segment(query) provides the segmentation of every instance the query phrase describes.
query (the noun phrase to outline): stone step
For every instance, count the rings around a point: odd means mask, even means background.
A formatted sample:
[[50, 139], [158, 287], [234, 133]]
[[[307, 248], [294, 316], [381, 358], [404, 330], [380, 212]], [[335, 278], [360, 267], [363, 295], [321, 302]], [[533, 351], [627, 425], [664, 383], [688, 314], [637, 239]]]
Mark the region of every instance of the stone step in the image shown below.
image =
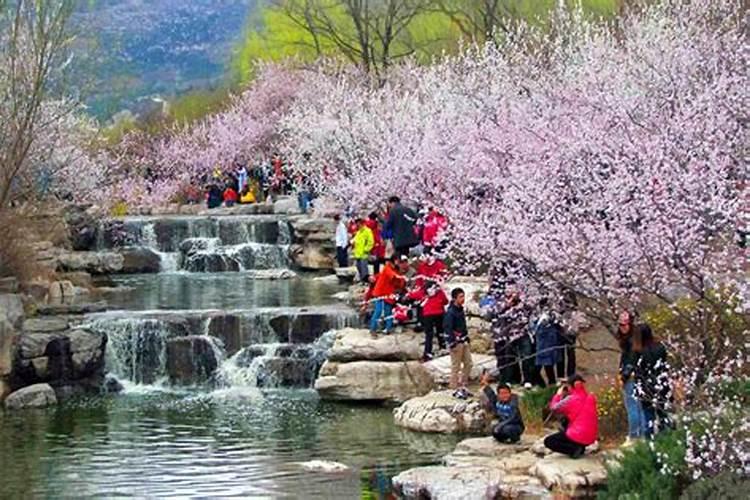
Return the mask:
[[44, 316], [67, 315], [78, 315], [102, 312], [107, 311], [108, 305], [106, 301], [97, 301], [99, 302], [94, 302], [75, 304], [47, 304], [39, 305], [36, 310], [38, 314]]

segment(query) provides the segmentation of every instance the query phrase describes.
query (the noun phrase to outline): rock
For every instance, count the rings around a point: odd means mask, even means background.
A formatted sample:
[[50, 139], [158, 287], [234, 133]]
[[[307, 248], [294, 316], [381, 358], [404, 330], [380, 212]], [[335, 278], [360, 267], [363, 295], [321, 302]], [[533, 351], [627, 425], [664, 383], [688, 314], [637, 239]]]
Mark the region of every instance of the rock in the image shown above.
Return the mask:
[[25, 332], [39, 333], [56, 332], [66, 330], [69, 326], [68, 320], [62, 317], [56, 317], [40, 317], [30, 318], [24, 321], [22, 329]]
[[[448, 385], [450, 378], [451, 368], [450, 356], [441, 356], [430, 361], [424, 364], [425, 367], [431, 375], [436, 384], [443, 385]], [[470, 380], [479, 380], [484, 369], [491, 370], [495, 368], [496, 364], [496, 360], [494, 356], [472, 353], [472, 368], [470, 376]]]
[[189, 336], [180, 338], [169, 339], [166, 344], [166, 369], [171, 382], [189, 385], [206, 382], [218, 367], [219, 358], [213, 344], [214, 340], [207, 336]]
[[279, 197], [273, 204], [273, 212], [276, 214], [285, 214], [289, 215], [300, 214], [301, 212], [297, 199], [293, 197]]
[[480, 300], [482, 295], [486, 294], [488, 290], [488, 280], [484, 278], [464, 276], [454, 276], [443, 285], [448, 295], [453, 288], [461, 287], [465, 292], [466, 296], [465, 310], [467, 316], [481, 316], [481, 311], [479, 305]]
[[536, 440], [536, 436], [524, 434], [518, 443], [510, 444], [499, 443], [491, 436], [479, 438], [469, 438], [459, 443], [453, 453], [446, 456], [443, 461], [445, 465], [455, 466], [474, 465], [489, 466], [502, 469], [509, 473], [522, 474], [527, 474], [530, 467], [536, 462], [537, 458], [530, 450]]
[[428, 466], [410, 469], [401, 473], [393, 478], [394, 487], [400, 498], [413, 499], [455, 500], [496, 499], [516, 498], [531, 499], [545, 499], [553, 497], [535, 478], [522, 475], [510, 475], [499, 469], [480, 466], [457, 467], [435, 466]]
[[17, 294], [0, 294], [0, 313], [3, 313], [11, 325], [15, 328], [19, 328], [23, 322], [24, 314], [24, 308], [21, 295]]
[[13, 294], [17, 293], [19, 288], [19, 284], [17, 278], [13, 277], [7, 277], [3, 278], [0, 278], [0, 293], [5, 294]]
[[349, 267], [347, 268], [336, 268], [335, 271], [336, 276], [340, 284], [353, 284], [357, 275], [357, 270], [353, 267]]
[[108, 373], [105, 377], [104, 382], [102, 386], [102, 392], [109, 394], [116, 394], [122, 392], [124, 389], [124, 387], [116, 377]]
[[80, 329], [51, 333], [25, 333], [19, 337], [17, 354], [14, 363], [14, 377], [27, 384], [41, 382], [77, 381], [90, 377], [97, 377], [104, 373], [104, 357], [107, 339], [105, 335]]
[[346, 465], [337, 462], [318, 460], [310, 460], [312, 461], [303, 462], [299, 464], [304, 470], [319, 472], [328, 474], [335, 473], [342, 473], [351, 472], [351, 468]]
[[93, 274], [103, 274], [116, 273], [122, 270], [124, 260], [123, 256], [115, 252], [63, 252], [58, 257], [58, 268], [63, 271], [84, 271]]
[[13, 364], [13, 359], [15, 355], [15, 345], [17, 336], [15, 328], [7, 318], [4, 311], [0, 311], [0, 377], [8, 376], [11, 373]]
[[92, 277], [89, 273], [81, 271], [76, 272], [58, 273], [58, 277], [60, 280], [69, 281], [75, 286], [89, 289], [93, 287]]
[[26, 408], [43, 408], [48, 406], [57, 404], [57, 398], [54, 391], [50, 385], [44, 383], [27, 386], [12, 393], [5, 399], [5, 407], [10, 410], [14, 410]]
[[368, 330], [348, 328], [336, 332], [336, 338], [333, 345], [328, 354], [328, 360], [335, 362], [343, 362], [369, 360], [390, 361], [416, 360], [421, 358], [423, 351], [422, 343], [423, 335], [410, 332], [387, 335], [379, 335], [374, 339]]
[[72, 282], [66, 280], [64, 281], [56, 281], [51, 283], [48, 289], [48, 299], [51, 301], [55, 301], [60, 302], [72, 299], [76, 294], [75, 288]]
[[69, 236], [72, 249], [78, 251], [88, 251], [95, 249], [98, 229], [98, 223], [96, 218], [90, 213], [78, 207], [65, 211], [65, 218], [69, 228]]
[[298, 274], [293, 271], [289, 269], [265, 269], [263, 270], [255, 270], [250, 273], [253, 278], [257, 280], [286, 280], [298, 278]]
[[[547, 448], [544, 444], [544, 440], [545, 436], [542, 436], [535, 441], [530, 449], [534, 454], [540, 457], [551, 455], [553, 452]], [[596, 441], [590, 445], [586, 447], [585, 454], [591, 454], [599, 452], [600, 446], [599, 441]], [[549, 428], [549, 433], [555, 432], [557, 431]]]
[[347, 363], [337, 363], [326, 361], [321, 369], [321, 374], [315, 383], [315, 388], [322, 399], [339, 400], [382, 401], [405, 401], [412, 397], [428, 393], [432, 386], [432, 381], [430, 376], [418, 361], [398, 362], [372, 361], [358, 361]]
[[134, 274], [147, 273], [158, 273], [161, 268], [161, 259], [159, 255], [151, 249], [144, 247], [129, 247], [122, 250], [123, 263], [120, 271], [124, 273]]
[[410, 399], [394, 410], [394, 420], [397, 425], [414, 431], [446, 433], [481, 432], [486, 431], [490, 421], [480, 402], [476, 400], [460, 400], [452, 397], [452, 391], [436, 391], [426, 395]]
[[338, 284], [339, 280], [335, 274], [334, 275], [330, 275], [318, 276], [313, 278], [313, 281], [320, 283], [322, 283], [332, 285]]
[[334, 260], [332, 252], [325, 249], [319, 246], [301, 245], [292, 245], [289, 250], [289, 255], [294, 265], [304, 270], [330, 270], [334, 269]]
[[97, 302], [72, 304], [45, 304], [37, 306], [36, 313], [43, 316], [68, 315], [81, 315], [106, 311], [108, 306], [106, 301], [101, 301]]
[[530, 473], [539, 478], [543, 485], [556, 491], [573, 498], [590, 497], [595, 495], [597, 490], [606, 483], [606, 470], [602, 458], [595, 456], [586, 456], [578, 459], [574, 459], [555, 453], [540, 460], [530, 469]]

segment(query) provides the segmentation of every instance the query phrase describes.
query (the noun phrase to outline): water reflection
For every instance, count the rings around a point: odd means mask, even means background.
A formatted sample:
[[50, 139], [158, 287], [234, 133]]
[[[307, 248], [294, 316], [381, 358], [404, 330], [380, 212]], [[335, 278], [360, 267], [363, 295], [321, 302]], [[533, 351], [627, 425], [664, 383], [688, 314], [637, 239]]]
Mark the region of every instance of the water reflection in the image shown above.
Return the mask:
[[162, 273], [150, 275], [137, 275], [117, 277], [114, 280], [117, 285], [133, 288], [130, 292], [111, 294], [107, 299], [112, 309], [144, 310], [167, 309], [250, 309], [258, 307], [280, 307], [330, 304], [335, 302], [332, 295], [342, 290], [341, 286], [325, 281], [305, 279], [277, 280], [255, 280], [251, 274], [239, 273]]
[[[5, 414], [0, 421], [0, 457], [4, 478], [0, 485], [0, 497], [109, 497], [118, 495], [196, 497], [216, 496], [314, 498], [386, 498], [390, 493], [390, 477], [406, 468], [436, 461], [455, 447], [455, 438], [431, 436], [428, 447], [414, 434], [394, 427], [391, 409], [321, 403], [313, 391], [297, 390], [262, 391], [243, 389], [229, 389], [215, 392], [133, 392], [121, 396], [73, 401], [56, 410]], [[353, 469], [351, 473], [327, 474], [304, 471], [298, 463], [314, 459], [342, 462]]]

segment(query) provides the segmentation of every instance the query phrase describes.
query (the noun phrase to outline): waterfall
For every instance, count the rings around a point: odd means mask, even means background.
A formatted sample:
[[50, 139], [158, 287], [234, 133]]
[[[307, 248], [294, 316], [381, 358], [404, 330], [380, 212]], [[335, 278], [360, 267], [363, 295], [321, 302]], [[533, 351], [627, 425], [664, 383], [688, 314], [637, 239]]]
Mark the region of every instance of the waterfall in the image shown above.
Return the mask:
[[148, 248], [158, 255], [160, 259], [160, 272], [175, 272], [179, 270], [180, 264], [180, 253], [174, 252], [165, 252], [160, 250], [155, 225], [152, 221], [141, 227], [141, 239], [140, 244]]
[[308, 388], [312, 386], [332, 344], [336, 334], [332, 331], [326, 333], [312, 344], [300, 344], [274, 343], [253, 345], [242, 349], [220, 366], [216, 375], [216, 382], [219, 387], [257, 387], [261, 388], [302, 387]]
[[166, 343], [172, 332], [169, 325], [157, 319], [136, 318], [97, 319], [88, 325], [93, 331], [100, 331], [108, 335], [108, 340], [105, 360], [107, 371], [119, 378], [138, 384], [152, 384], [166, 379]]

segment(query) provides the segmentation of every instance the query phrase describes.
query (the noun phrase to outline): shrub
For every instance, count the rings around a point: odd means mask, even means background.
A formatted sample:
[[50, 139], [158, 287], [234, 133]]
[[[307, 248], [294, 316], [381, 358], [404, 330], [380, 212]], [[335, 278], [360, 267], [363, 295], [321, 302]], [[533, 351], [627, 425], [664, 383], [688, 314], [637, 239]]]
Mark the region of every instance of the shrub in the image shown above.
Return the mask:
[[548, 413], [547, 410], [549, 402], [557, 389], [556, 385], [543, 388], [539, 388], [528, 391], [524, 393], [521, 399], [521, 411], [526, 427], [531, 429], [542, 428], [544, 420]]
[[618, 439], [625, 434], [627, 427], [627, 416], [622, 396], [622, 389], [613, 383], [610, 383], [596, 391], [598, 406], [600, 438], [604, 440], [614, 439]]
[[729, 472], [726, 472], [711, 478], [700, 480], [690, 485], [682, 494], [680, 498], [684, 500], [702, 500], [710, 498], [725, 500], [739, 500], [747, 498], [750, 493], [750, 480], [746, 478], [742, 478]]
[[679, 432], [661, 433], [653, 442], [640, 442], [630, 449], [624, 452], [618, 464], [608, 467], [607, 485], [598, 495], [598, 499], [608, 499], [669, 500], [677, 498], [685, 481], [686, 466], [685, 461], [684, 433]]

